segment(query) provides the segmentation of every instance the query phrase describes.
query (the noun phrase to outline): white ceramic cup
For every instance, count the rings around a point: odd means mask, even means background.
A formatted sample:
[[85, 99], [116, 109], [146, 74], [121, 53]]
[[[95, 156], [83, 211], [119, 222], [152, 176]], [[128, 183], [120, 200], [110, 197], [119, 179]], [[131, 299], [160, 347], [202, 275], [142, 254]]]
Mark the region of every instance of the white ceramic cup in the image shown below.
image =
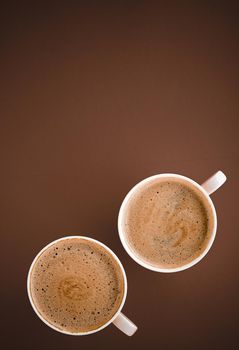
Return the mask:
[[[126, 317], [121, 311], [125, 302], [126, 297], [127, 293], [127, 280], [125, 271], [120, 261], [117, 257], [112, 250], [102, 243], [94, 239], [88, 237], [82, 236], [67, 236], [56, 240], [52, 242], [43, 248], [37, 255], [34, 259], [30, 267], [27, 278], [27, 291], [30, 302], [34, 310], [40, 319], [47, 325], [57, 331], [69, 335], [87, 335], [95, 333], [103, 329], [112, 323], [124, 333], [129, 336], [132, 336], [137, 330], [137, 326]], [[31, 295], [30, 288], [31, 272], [35, 263], [41, 254], [48, 248], [52, 245], [58, 242], [70, 238], [77, 238], [86, 240], [97, 244], [104, 248], [114, 259], [120, 268], [122, 272], [124, 280], [124, 293], [121, 304], [117, 311], [111, 319], [103, 325], [97, 329], [86, 332], [72, 333], [67, 331], [63, 331], [59, 329], [50, 323], [40, 314], [35, 305], [33, 299]]]
[[[118, 230], [121, 241], [124, 247], [127, 252], [136, 262], [144, 267], [153, 271], [160, 272], [168, 273], [181, 271], [191, 267], [200, 261], [208, 252], [212, 245], [215, 238], [217, 226], [217, 217], [215, 208], [210, 196], [214, 192], [223, 185], [226, 180], [226, 176], [222, 171], [218, 171], [201, 185], [200, 185], [193, 180], [187, 177], [181, 175], [169, 173], [155, 175], [147, 178], [141, 181], [134, 186], [128, 193], [124, 199], [120, 208], [118, 219]], [[128, 243], [125, 235], [124, 228], [124, 223], [127, 210], [127, 204], [133, 194], [142, 189], [145, 185], [158, 179], [164, 179], [162, 178], [173, 179], [179, 179], [179, 180], [189, 184], [199, 190], [205, 200], [211, 208], [213, 217], [213, 222], [212, 229], [210, 233], [210, 239], [208, 240], [206, 248], [202, 252], [201, 254], [189, 263], [186, 264], [179, 267], [171, 268], [162, 268], [153, 266], [146, 262], [133, 252]]]

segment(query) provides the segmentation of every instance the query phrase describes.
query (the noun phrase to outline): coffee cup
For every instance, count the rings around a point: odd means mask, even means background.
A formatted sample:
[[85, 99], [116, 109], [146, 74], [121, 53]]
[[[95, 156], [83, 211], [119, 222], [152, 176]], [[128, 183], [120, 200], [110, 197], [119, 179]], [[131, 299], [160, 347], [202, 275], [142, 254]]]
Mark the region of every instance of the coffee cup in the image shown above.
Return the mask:
[[137, 328], [121, 311], [125, 303], [127, 292], [127, 280], [125, 271], [120, 261], [111, 249], [102, 243], [94, 239], [83, 236], [68, 236], [56, 240], [47, 245], [37, 254], [32, 263], [29, 270], [27, 280], [27, 290], [29, 299], [32, 306], [37, 315], [46, 325], [59, 332], [70, 335], [88, 335], [102, 330], [112, 323], [124, 333], [130, 337], [136, 332]]
[[218, 171], [201, 185], [186, 176], [170, 173], [160, 174], [148, 177], [135, 185], [128, 193], [124, 199], [120, 208], [118, 218], [118, 231], [121, 242], [126, 251], [137, 263], [146, 268], [153, 271], [167, 273], [178, 272], [190, 268], [203, 259], [210, 249], [215, 239], [217, 227], [217, 217], [215, 208], [210, 196], [214, 192], [225, 183], [226, 177], [222, 171]]

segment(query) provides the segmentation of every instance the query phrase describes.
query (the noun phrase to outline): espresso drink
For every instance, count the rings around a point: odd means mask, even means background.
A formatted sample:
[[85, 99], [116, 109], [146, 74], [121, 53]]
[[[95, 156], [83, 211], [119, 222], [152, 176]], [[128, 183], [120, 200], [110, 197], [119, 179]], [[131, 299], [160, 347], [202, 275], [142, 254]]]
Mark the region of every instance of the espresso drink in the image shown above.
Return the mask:
[[157, 179], [150, 183], [145, 184], [132, 195], [127, 204], [126, 215], [124, 223], [124, 229], [129, 247], [138, 257], [154, 267], [163, 268], [173, 268], [182, 266], [190, 262], [200, 255], [205, 248], [212, 228], [212, 214], [211, 209], [199, 191], [185, 182], [177, 181], [173, 179]]
[[67, 238], [54, 243], [45, 250], [38, 258], [33, 266], [30, 277], [30, 291], [34, 305], [43, 318], [51, 324], [60, 330], [74, 333], [91, 331], [97, 329], [109, 321], [114, 315], [120, 307], [124, 293], [124, 279], [122, 271], [116, 260], [112, 256], [105, 248], [94, 242], [83, 238]]

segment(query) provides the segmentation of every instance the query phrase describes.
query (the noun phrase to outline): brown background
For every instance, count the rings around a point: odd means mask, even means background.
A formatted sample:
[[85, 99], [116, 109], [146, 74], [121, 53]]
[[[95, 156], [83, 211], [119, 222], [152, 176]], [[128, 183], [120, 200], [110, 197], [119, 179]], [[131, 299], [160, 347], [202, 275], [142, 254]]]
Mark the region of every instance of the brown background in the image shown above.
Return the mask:
[[[17, 7], [11, 2], [1, 12], [1, 132], [0, 136], [1, 182], [1, 337], [5, 342], [5, 349], [91, 349], [95, 347], [103, 349], [221, 349], [232, 348], [237, 339], [238, 291], [238, 171], [238, 85], [239, 79], [238, 6], [231, 2], [163, 2], [137, 1], [80, 2], [60, 4], [60, 2], [30, 6], [19, 1]], [[129, 289], [124, 311], [140, 328], [133, 338], [128, 338], [111, 325], [103, 331], [89, 337], [73, 337], [60, 334], [44, 325], [31, 309], [26, 292], [26, 277], [30, 263], [39, 250], [49, 242], [67, 234], [83, 234], [101, 240], [112, 248], [123, 262], [129, 280]], [[200, 183], [218, 169], [224, 170], [229, 180], [213, 197], [219, 219], [217, 238], [210, 252], [202, 262], [189, 270], [174, 274], [161, 274], [148, 271], [136, 264], [124, 251], [117, 234], [117, 214], [124, 196], [135, 183], [148, 176], [164, 172], [175, 172], [191, 177]]]

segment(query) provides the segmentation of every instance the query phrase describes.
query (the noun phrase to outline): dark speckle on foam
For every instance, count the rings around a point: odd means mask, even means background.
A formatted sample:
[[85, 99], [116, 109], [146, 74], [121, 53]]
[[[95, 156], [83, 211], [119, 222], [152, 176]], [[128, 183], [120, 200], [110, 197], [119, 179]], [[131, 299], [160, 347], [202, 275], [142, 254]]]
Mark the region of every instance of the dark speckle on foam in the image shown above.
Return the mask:
[[[30, 288], [33, 301], [40, 314], [50, 323], [61, 330], [67, 331], [73, 333], [89, 331], [98, 328], [111, 319], [120, 306], [124, 292], [124, 282], [122, 272], [116, 261], [104, 248], [93, 242], [79, 238], [72, 238], [59, 241], [48, 248], [38, 259], [33, 267], [31, 275], [31, 283]], [[43, 274], [43, 270], [45, 265], [49, 266]]]
[[153, 182], [145, 186], [130, 198], [127, 209], [127, 215], [124, 224], [126, 236], [130, 247], [138, 257], [155, 267], [176, 267], [181, 266], [191, 261], [200, 254], [205, 247], [208, 240], [212, 225], [212, 216], [211, 209], [200, 193], [182, 182], [171, 180], [170, 181], [161, 179]]

